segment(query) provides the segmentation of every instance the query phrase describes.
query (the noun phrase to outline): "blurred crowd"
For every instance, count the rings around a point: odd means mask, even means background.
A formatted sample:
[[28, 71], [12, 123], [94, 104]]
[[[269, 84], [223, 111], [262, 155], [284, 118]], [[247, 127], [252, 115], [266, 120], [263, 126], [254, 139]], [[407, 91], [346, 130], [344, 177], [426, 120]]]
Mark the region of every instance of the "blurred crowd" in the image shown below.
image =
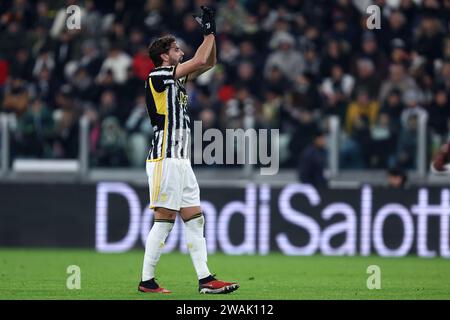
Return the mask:
[[[408, 169], [416, 167], [417, 131], [420, 118], [427, 117], [429, 154], [434, 146], [450, 139], [450, 0], [396, 1], [379, 0], [371, 2], [381, 8], [381, 29], [368, 30], [366, 11], [351, 0], [219, 1], [198, 0], [74, 1], [53, 1], [1, 0], [0, 5], [0, 112], [9, 113], [15, 119], [11, 148], [14, 157], [75, 158], [79, 152], [79, 118], [85, 114], [90, 122], [89, 145], [91, 166], [114, 167], [144, 166], [152, 133], [145, 106], [144, 81], [153, 66], [147, 52], [149, 43], [156, 37], [169, 33], [175, 35], [185, 53], [185, 59], [191, 58], [204, 37], [192, 15], [202, 4], [216, 7], [218, 65], [187, 85], [192, 120], [202, 120], [203, 128], [241, 128], [246, 126], [245, 120], [250, 114], [254, 128], [280, 128], [281, 167], [295, 167], [310, 154], [319, 132], [327, 131], [329, 115], [339, 116], [343, 134], [340, 145], [340, 167], [345, 168], [381, 168], [396, 167]], [[66, 8], [74, 3], [81, 7], [81, 30], [68, 30], [66, 26]]]

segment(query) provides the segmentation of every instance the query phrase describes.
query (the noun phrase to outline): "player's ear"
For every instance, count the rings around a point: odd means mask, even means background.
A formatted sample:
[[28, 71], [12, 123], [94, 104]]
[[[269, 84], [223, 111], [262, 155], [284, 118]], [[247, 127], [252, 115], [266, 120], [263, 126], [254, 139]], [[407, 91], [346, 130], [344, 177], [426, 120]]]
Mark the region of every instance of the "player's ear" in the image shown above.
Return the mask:
[[169, 55], [166, 53], [164, 53], [160, 55], [161, 58], [163, 62], [168, 62], [169, 60]]

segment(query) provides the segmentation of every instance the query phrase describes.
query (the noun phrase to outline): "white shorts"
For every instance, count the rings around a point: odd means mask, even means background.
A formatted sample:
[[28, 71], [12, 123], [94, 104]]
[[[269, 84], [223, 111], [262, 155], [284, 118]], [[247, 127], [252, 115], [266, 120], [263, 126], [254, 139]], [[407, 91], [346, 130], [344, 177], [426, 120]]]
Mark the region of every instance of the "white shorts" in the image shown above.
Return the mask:
[[146, 170], [148, 178], [150, 199], [150, 208], [160, 207], [178, 211], [182, 208], [196, 206], [200, 206], [200, 193], [198, 184], [189, 159], [166, 158], [159, 161], [147, 161], [146, 166]]

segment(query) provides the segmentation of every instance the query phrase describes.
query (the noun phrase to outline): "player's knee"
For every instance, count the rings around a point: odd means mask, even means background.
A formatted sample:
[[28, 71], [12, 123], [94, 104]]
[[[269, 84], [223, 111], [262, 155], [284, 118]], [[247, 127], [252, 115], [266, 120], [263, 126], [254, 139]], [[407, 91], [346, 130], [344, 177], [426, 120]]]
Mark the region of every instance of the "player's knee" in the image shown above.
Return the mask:
[[157, 207], [154, 211], [154, 215], [155, 219], [171, 220], [175, 220], [176, 218], [176, 213], [175, 211], [163, 208]]

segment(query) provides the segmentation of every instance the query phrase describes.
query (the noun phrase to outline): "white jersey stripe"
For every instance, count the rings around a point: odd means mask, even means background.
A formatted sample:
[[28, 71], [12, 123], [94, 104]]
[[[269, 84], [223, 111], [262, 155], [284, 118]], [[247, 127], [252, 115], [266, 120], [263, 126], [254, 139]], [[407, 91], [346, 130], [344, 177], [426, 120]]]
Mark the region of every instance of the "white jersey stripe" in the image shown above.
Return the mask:
[[168, 71], [155, 71], [150, 73], [150, 76], [172, 76], [173, 74], [172, 72]]
[[175, 157], [175, 152], [176, 138], [177, 140], [176, 133], [176, 96], [175, 98], [176, 93], [176, 89], [175, 85], [171, 85], [170, 88], [171, 91], [172, 89], [172, 112], [174, 120], [173, 122], [172, 131], [171, 151], [172, 156]]

